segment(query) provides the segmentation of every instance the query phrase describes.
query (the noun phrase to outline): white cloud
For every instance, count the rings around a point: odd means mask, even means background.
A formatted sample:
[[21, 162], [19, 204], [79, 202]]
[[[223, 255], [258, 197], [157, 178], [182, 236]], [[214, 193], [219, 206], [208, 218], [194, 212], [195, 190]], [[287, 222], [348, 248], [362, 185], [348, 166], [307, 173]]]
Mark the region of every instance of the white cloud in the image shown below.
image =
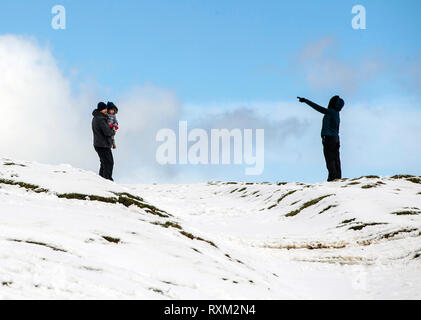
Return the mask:
[[379, 57], [370, 56], [366, 53], [361, 57], [349, 61], [339, 55], [339, 44], [335, 38], [331, 37], [324, 37], [306, 46], [298, 53], [297, 58], [294, 62], [295, 68], [304, 73], [307, 81], [312, 88], [316, 90], [325, 89], [336, 91], [351, 96], [366, 83], [374, 78], [384, 67]]
[[61, 162], [70, 159], [74, 162], [80, 164], [84, 162], [84, 153], [79, 152], [87, 147], [88, 143], [85, 137], [86, 131], [83, 126], [83, 107], [89, 103], [88, 97], [82, 94], [77, 96], [72, 95], [69, 81], [63, 76], [49, 50], [41, 47], [34, 40], [10, 35], [0, 36], [0, 95], [1, 99], [0, 110], [3, 119], [2, 123], [3, 134], [0, 135], [0, 144], [2, 148], [2, 155], [7, 156], [26, 159], [36, 159], [40, 161]]
[[[259, 180], [301, 180], [305, 181], [324, 180], [326, 175], [320, 140], [321, 115], [296, 101], [286, 102], [233, 102], [228, 104], [184, 105], [179, 101], [175, 92], [149, 85], [135, 87], [115, 101], [119, 108], [120, 129], [116, 137], [118, 148], [115, 153], [116, 164], [115, 169], [116, 177], [122, 182], [180, 182], [223, 179], [245, 180], [244, 167], [202, 166], [161, 166], [155, 162], [155, 154], [158, 144], [155, 140], [156, 132], [162, 128], [176, 129], [179, 120], [188, 120], [190, 129], [194, 126], [205, 128], [265, 128], [265, 173]], [[0, 156], [51, 163], [69, 163], [75, 166], [97, 171], [98, 160], [92, 146], [91, 113], [99, 99], [94, 85], [81, 86], [77, 94], [72, 89], [73, 81], [65, 77], [48, 49], [40, 46], [32, 39], [8, 35], [0, 37], [0, 109], [2, 128], [0, 136]], [[389, 174], [420, 171], [418, 142], [421, 136], [421, 112], [418, 101], [403, 101], [399, 98], [358, 104], [347, 100], [342, 116], [342, 151], [345, 176], [369, 173]], [[332, 42], [326, 41], [310, 49], [306, 56], [324, 61], [324, 48]], [[352, 88], [356, 80], [351, 74], [348, 80], [341, 82], [345, 87]], [[325, 106], [328, 101], [315, 101]], [[327, 73], [335, 74], [334, 69], [328, 69]], [[329, 85], [321, 81], [319, 85]]]
[[[1, 99], [0, 112], [2, 119], [2, 134], [0, 134], [1, 156], [50, 163], [69, 163], [75, 166], [97, 171], [99, 161], [92, 145], [91, 114], [99, 99], [95, 83], [79, 85], [77, 94], [72, 89], [72, 82], [64, 76], [48, 48], [42, 47], [33, 39], [11, 35], [2, 35], [0, 39], [0, 95]], [[157, 167], [154, 162], [155, 133], [159, 128], [171, 125], [171, 120], [177, 117], [180, 105], [174, 92], [147, 85], [143, 87], [136, 87], [130, 92], [124, 95], [116, 102], [120, 108], [119, 119], [122, 124], [117, 135], [118, 149], [115, 153], [116, 163], [116, 174], [121, 177], [138, 178], [140, 182], [147, 175], [145, 182], [162, 173], [165, 176], [169, 174], [169, 169]]]

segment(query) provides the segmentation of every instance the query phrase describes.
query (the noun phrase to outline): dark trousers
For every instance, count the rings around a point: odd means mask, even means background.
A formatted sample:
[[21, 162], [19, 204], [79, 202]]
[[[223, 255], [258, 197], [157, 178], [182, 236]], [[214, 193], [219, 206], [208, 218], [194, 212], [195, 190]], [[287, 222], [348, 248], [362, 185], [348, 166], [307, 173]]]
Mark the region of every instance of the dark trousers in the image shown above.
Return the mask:
[[99, 175], [104, 178], [110, 180], [114, 181], [113, 180], [112, 176], [114, 163], [113, 156], [111, 149], [112, 148], [96, 147], [95, 148], [96, 152], [97, 152], [100, 159], [100, 168]]
[[323, 150], [327, 168], [329, 173], [327, 181], [332, 181], [336, 179], [341, 179], [342, 177], [341, 169], [340, 154], [339, 149], [340, 151], [340, 142], [339, 137], [329, 136], [322, 136]]

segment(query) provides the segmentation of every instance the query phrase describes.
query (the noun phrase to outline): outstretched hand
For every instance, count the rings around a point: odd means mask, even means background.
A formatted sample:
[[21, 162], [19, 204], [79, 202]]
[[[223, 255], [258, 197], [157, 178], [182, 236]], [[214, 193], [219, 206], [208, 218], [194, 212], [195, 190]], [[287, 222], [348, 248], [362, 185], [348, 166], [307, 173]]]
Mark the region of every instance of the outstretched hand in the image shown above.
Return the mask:
[[296, 98], [300, 101], [299, 102], [303, 103], [307, 100], [306, 99], [301, 97], [298, 97]]

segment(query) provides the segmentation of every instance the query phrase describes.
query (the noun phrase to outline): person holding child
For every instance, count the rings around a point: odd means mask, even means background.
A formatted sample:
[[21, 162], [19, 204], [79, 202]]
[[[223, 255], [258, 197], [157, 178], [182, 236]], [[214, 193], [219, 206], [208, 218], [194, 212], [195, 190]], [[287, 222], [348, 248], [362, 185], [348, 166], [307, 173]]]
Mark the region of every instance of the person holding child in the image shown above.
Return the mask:
[[118, 122], [116, 118], [116, 113], [118, 112], [118, 108], [111, 102], [106, 103], [102, 102], [99, 102], [96, 109], [92, 113], [93, 117], [92, 121], [93, 141], [94, 148], [98, 155], [100, 160], [100, 166], [99, 175], [104, 178], [113, 181], [112, 175], [113, 173], [114, 161], [111, 148], [115, 148], [115, 134], [118, 129]]

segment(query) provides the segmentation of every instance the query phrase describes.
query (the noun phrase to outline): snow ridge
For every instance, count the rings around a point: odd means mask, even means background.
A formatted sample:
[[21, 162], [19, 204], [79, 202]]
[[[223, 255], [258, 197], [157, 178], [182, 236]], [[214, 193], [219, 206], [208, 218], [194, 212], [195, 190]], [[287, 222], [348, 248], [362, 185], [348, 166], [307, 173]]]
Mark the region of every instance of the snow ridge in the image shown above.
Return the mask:
[[0, 298], [30, 298], [51, 299], [64, 298], [195, 299], [396, 298], [421, 299], [421, 177], [405, 175], [390, 177], [371, 176], [328, 183], [307, 184], [299, 183], [265, 183], [215, 182], [185, 185], [120, 185], [100, 178], [96, 174], [66, 165], [54, 166], [0, 158]]

